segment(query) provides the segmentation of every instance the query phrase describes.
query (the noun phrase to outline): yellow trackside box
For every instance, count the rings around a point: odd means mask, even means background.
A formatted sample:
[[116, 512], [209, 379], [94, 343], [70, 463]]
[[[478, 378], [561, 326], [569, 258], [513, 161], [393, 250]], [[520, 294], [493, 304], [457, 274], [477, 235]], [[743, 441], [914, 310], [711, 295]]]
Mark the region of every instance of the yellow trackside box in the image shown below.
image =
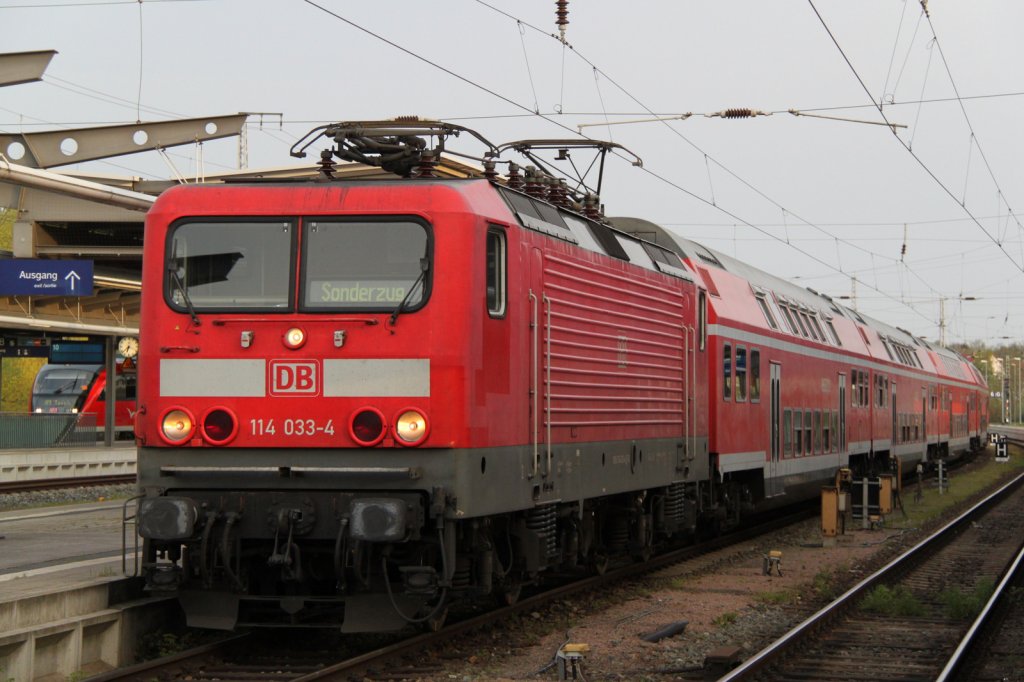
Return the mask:
[[838, 489], [833, 486], [823, 486], [821, 494], [821, 520], [822, 534], [827, 537], [834, 537], [838, 534], [839, 522], [839, 499], [840, 495]]
[[879, 513], [884, 516], [890, 514], [893, 510], [893, 503], [894, 483], [892, 475], [883, 475], [879, 477]]

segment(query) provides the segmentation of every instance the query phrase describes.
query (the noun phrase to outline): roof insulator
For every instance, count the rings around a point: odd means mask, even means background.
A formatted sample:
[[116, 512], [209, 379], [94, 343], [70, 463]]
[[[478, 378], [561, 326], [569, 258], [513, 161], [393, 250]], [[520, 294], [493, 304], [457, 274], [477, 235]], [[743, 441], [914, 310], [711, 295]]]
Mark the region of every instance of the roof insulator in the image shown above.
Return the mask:
[[434, 169], [438, 164], [437, 158], [430, 149], [422, 152], [418, 163], [416, 177], [421, 178], [431, 178], [436, 177], [434, 173]]
[[319, 168], [320, 176], [317, 180], [326, 182], [333, 179], [335, 164], [333, 160], [333, 150], [329, 149], [321, 150]]
[[522, 189], [524, 184], [522, 175], [519, 174], [520, 168], [517, 164], [510, 162], [507, 177], [507, 186], [512, 189]]
[[492, 181], [496, 180], [498, 176], [496, 169], [496, 164], [494, 160], [490, 158], [488, 158], [483, 161], [484, 175], [485, 178]]

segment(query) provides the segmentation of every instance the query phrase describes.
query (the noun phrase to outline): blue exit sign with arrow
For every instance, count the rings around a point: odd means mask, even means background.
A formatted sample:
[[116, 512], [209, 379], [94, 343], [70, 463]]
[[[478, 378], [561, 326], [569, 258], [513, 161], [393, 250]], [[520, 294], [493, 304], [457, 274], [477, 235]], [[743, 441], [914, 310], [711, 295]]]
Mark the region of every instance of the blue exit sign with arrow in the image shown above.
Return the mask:
[[70, 296], [90, 296], [93, 292], [93, 260], [68, 260], [24, 259], [14, 258], [12, 259], [0, 259], [0, 295], [47, 295]]

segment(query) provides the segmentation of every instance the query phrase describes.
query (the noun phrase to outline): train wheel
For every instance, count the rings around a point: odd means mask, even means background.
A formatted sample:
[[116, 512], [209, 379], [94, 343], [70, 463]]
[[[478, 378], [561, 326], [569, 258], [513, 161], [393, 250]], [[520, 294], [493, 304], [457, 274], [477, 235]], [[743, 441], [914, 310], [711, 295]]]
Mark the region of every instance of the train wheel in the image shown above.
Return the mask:
[[641, 563], [649, 561], [653, 554], [653, 546], [648, 544], [632, 553], [632, 557], [636, 562]]
[[424, 621], [424, 628], [430, 632], [437, 632], [443, 628], [448, 614], [448, 607], [446, 604]]
[[522, 592], [522, 582], [518, 580], [509, 580], [505, 583], [497, 587], [495, 593], [499, 605], [511, 606], [518, 602]]

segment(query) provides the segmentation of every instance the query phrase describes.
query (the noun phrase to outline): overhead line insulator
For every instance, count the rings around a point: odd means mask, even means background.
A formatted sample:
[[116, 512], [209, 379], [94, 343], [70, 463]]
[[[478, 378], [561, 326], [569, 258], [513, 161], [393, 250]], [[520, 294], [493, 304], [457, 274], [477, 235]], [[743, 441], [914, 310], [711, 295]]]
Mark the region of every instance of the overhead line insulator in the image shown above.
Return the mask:
[[569, 23], [568, 18], [568, 0], [556, 0], [556, 24], [559, 28], [561, 42], [565, 43], [565, 39], [566, 29]]

